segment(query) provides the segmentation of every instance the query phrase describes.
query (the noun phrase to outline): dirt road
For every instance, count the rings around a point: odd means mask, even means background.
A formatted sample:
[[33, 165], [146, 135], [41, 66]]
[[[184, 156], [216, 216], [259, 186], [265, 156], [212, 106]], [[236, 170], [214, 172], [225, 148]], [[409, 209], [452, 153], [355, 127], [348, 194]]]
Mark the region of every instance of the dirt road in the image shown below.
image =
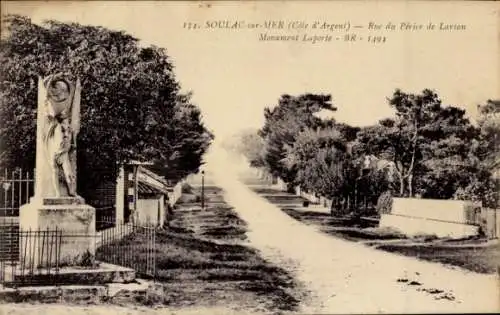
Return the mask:
[[256, 194], [236, 179], [237, 170], [228, 170], [229, 162], [224, 163], [220, 157], [217, 161], [226, 167], [213, 170], [215, 183], [226, 191], [225, 199], [249, 225], [249, 244], [261, 250], [265, 258], [292, 271], [300, 281], [304, 283], [311, 293], [312, 299], [303, 303], [302, 311], [310, 313], [385, 313], [462, 312], [489, 312], [500, 311], [499, 281], [497, 276], [478, 274], [398, 255], [380, 251], [358, 244], [334, 238], [324, 234], [289, 217], [278, 208]]

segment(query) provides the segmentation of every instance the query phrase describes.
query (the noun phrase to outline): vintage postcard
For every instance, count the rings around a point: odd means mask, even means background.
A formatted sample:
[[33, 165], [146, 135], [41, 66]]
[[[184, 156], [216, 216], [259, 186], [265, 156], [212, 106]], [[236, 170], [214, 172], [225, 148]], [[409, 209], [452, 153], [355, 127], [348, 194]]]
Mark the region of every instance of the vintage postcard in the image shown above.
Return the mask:
[[494, 1], [1, 1], [0, 80], [0, 314], [215, 314], [500, 313], [500, 5]]

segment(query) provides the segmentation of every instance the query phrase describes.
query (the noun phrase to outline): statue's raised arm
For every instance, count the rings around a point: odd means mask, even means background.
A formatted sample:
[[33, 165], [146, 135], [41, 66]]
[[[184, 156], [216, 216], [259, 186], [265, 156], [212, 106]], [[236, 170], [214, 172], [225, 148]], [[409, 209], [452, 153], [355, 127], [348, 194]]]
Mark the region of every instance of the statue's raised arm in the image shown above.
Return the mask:
[[76, 139], [78, 134], [80, 130], [80, 113], [81, 91], [81, 83], [79, 78], [77, 78], [75, 86], [75, 88], [72, 105], [71, 106], [71, 127], [73, 131], [73, 140], [76, 147]]

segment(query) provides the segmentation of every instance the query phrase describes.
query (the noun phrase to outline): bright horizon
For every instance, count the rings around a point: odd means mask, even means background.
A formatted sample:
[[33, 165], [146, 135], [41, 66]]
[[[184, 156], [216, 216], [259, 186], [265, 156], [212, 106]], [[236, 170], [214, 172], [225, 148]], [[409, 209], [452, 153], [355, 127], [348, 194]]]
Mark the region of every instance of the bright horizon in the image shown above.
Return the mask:
[[[369, 125], [393, 114], [386, 101], [398, 87], [406, 92], [419, 92], [426, 88], [436, 90], [445, 104], [465, 108], [472, 119], [476, 114], [476, 105], [499, 97], [498, 62], [499, 51], [497, 28], [498, 7], [491, 3], [466, 2], [456, 3], [433, 3], [419, 2], [414, 3], [350, 2], [348, 6], [340, 2], [321, 2], [322, 7], [300, 2], [244, 3], [212, 2], [210, 8], [199, 3], [163, 2], [91, 2], [2, 2], [2, 12], [27, 15], [37, 24], [47, 19], [106, 27], [127, 32], [140, 40], [143, 45], [153, 44], [166, 49], [174, 64], [174, 72], [184, 91], [193, 91], [193, 102], [200, 107], [207, 126], [221, 140], [243, 129], [262, 127], [264, 107], [276, 104], [282, 94], [322, 93], [332, 95], [333, 103], [339, 110], [333, 115], [337, 120], [358, 126]], [[427, 23], [431, 20], [467, 24], [468, 29], [462, 33], [393, 33], [384, 45], [371, 45], [367, 43], [323, 43], [314, 44], [282, 42], [259, 42], [256, 32], [219, 30], [187, 31], [181, 27], [185, 21], [211, 20], [300, 19], [314, 20], [322, 18], [337, 22], [348, 19], [355, 23], [366, 23], [372, 20], [381, 22], [391, 20]]]

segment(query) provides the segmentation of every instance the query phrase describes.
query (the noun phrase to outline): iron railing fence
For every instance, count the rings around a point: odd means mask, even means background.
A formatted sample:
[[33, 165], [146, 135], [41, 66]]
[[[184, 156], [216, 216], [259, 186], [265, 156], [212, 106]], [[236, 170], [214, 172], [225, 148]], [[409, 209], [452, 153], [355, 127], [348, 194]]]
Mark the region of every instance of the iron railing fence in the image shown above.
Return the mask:
[[95, 208], [96, 212], [95, 211], [96, 217], [96, 231], [100, 231], [115, 227], [116, 223], [115, 219], [116, 217], [116, 210], [115, 206], [109, 206], [105, 207], [97, 207]]
[[27, 172], [19, 168], [18, 168], [13, 171], [6, 170], [0, 171], [0, 218], [5, 217], [14, 217], [19, 216], [19, 209], [21, 205], [28, 203], [30, 198], [34, 193], [34, 184], [33, 173]]
[[[106, 225], [114, 224], [114, 227], [100, 231], [97, 240], [96, 249], [96, 259], [103, 262], [123, 266], [134, 269], [139, 275], [154, 279], [156, 275], [156, 227], [148, 224], [120, 223], [110, 222]], [[107, 223], [98, 223], [105, 226]]]
[[63, 231], [56, 228], [55, 229], [35, 230], [18, 231], [14, 234], [18, 241], [16, 247], [8, 247], [9, 251], [3, 252], [0, 258], [0, 283], [5, 286], [15, 286], [30, 285], [51, 284], [57, 281], [60, 268], [61, 247], [63, 236]]
[[[91, 234], [77, 234], [59, 229], [29, 230], [20, 230], [16, 222], [12, 222], [8, 230], [12, 239], [16, 239], [17, 246], [6, 246], [2, 240], [0, 248], [5, 247], [5, 251], [0, 251], [0, 284], [7, 287], [46, 285], [56, 285], [69, 284], [63, 268], [70, 267], [65, 258], [65, 251], [70, 249], [68, 244], [80, 243], [74, 238], [92, 238], [84, 243], [95, 244], [95, 255], [91, 255], [81, 262], [81, 267], [88, 268], [98, 267], [100, 263], [107, 263], [127, 267], [135, 270], [138, 275], [154, 280], [156, 276], [156, 227], [146, 224], [142, 225], [129, 223], [117, 224], [110, 228]], [[1, 232], [6, 233], [7, 229]]]

